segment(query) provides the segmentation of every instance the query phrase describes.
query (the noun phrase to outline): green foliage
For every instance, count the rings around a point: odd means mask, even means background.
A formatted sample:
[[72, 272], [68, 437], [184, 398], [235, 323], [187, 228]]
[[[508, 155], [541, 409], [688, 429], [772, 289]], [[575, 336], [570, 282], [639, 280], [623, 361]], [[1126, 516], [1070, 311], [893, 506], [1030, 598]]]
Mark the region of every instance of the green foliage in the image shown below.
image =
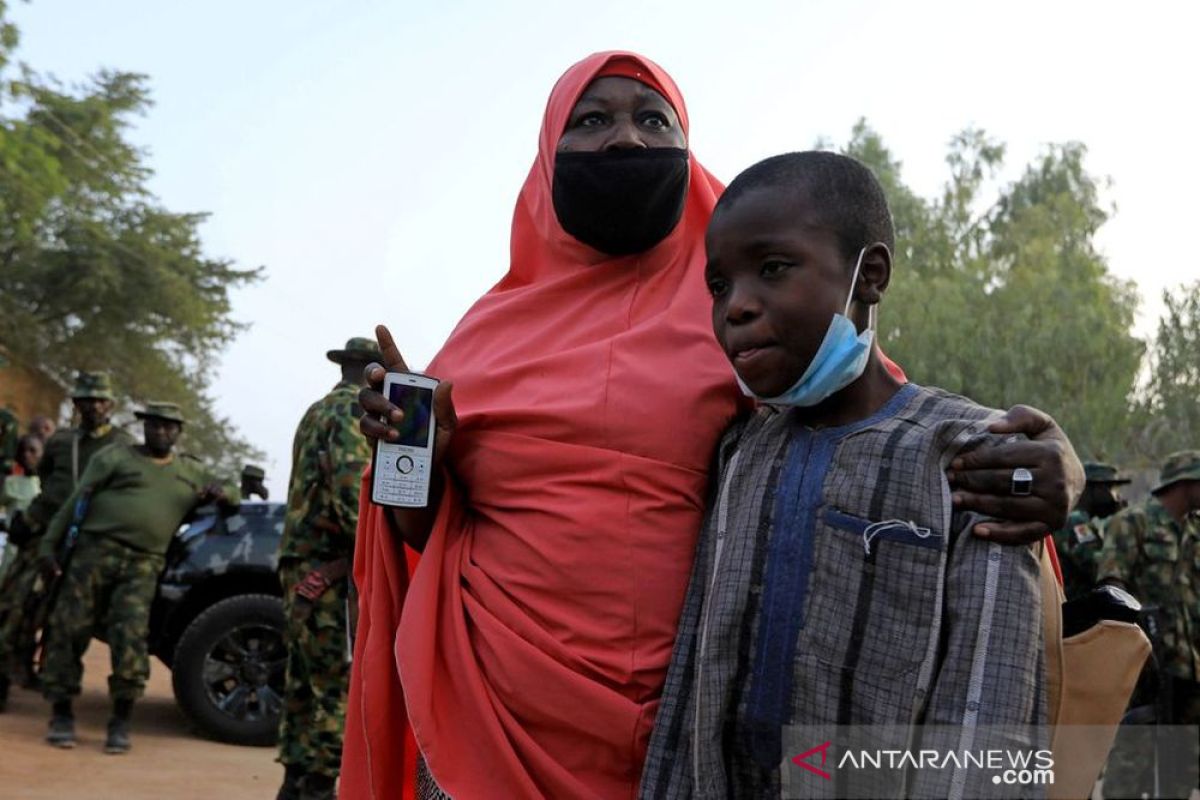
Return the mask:
[[1163, 291], [1165, 312], [1160, 320], [1150, 359], [1150, 376], [1144, 411], [1145, 423], [1136, 442], [1140, 450], [1159, 460], [1163, 454], [1176, 450], [1200, 447], [1200, 281], [1178, 287], [1177, 293]]
[[235, 467], [262, 454], [234, 434], [231, 425], [214, 414], [208, 390], [217, 355], [246, 327], [233, 319], [229, 291], [258, 280], [261, 271], [240, 269], [230, 261], [205, 257], [198, 232], [204, 214], [173, 212], [163, 207], [145, 186], [152, 173], [143, 154], [126, 137], [131, 119], [148, 111], [150, 100], [145, 75], [102, 70], [81, 86], [69, 90], [10, 59], [18, 35], [4, 17], [4, 4], [0, 1], [0, 341], [14, 360], [37, 366], [66, 387], [77, 369], [109, 369], [130, 405], [153, 399], [177, 400], [195, 423], [188, 427], [188, 448], [216, 467]]
[[1054, 414], [1084, 458], [1117, 458], [1126, 454], [1135, 405], [1134, 389], [1145, 345], [1130, 333], [1139, 300], [1133, 283], [1114, 278], [1094, 244], [1095, 233], [1109, 216], [1100, 203], [1098, 183], [1084, 168], [1085, 147], [1077, 142], [1049, 147], [1013, 184], [1001, 188], [989, 203], [983, 191], [1003, 165], [1004, 148], [980, 131], [970, 129], [953, 138], [946, 161], [951, 175], [937, 200], [919, 198], [901, 181], [901, 166], [876, 134], [860, 121], [844, 151], [873, 167], [889, 196], [897, 226], [896, 270], [880, 316], [880, 339], [889, 355], [902, 364], [912, 379], [965, 394], [982, 403], [1001, 408], [1024, 402]]

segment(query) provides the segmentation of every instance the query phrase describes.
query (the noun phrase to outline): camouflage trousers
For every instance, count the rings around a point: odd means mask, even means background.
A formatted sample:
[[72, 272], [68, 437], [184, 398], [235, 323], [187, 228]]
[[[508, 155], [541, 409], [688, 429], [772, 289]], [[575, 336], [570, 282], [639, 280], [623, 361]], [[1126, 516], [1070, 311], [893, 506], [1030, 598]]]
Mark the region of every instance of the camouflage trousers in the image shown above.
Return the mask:
[[349, 578], [336, 581], [314, 604], [296, 596], [294, 589], [318, 563], [286, 560], [280, 563], [279, 574], [284, 593], [288, 658], [284, 691], [284, 705], [279, 734], [279, 763], [300, 766], [305, 772], [321, 774], [336, 778], [339, 774], [350, 668], [347, 656], [348, 646], [346, 608]]
[[33, 633], [25, 624], [26, 604], [32, 593], [38, 577], [37, 559], [38, 539], [21, 547], [10, 564], [0, 588], [0, 668], [6, 675], [15, 673], [22, 677], [32, 669], [32, 661], [36, 644]]
[[[1187, 680], [1170, 678], [1172, 726], [1188, 726], [1186, 731], [1180, 728], [1168, 728], [1156, 738], [1145, 726], [1121, 726], [1104, 774], [1103, 797], [1107, 800], [1148, 797], [1187, 798], [1196, 784], [1200, 755], [1198, 726], [1200, 726], [1200, 684]], [[1155, 755], [1155, 748], [1159, 764], [1156, 794]], [[1136, 740], [1136, 746], [1125, 744]]]
[[44, 663], [41, 675], [43, 695], [52, 702], [80, 694], [83, 669], [82, 658], [93, 636], [100, 633], [110, 646], [112, 671], [108, 683], [112, 699], [135, 699], [141, 696], [149, 674], [148, 633], [150, 612], [159, 576], [164, 566], [164, 556], [140, 552], [110, 539], [84, 535], [80, 538], [66, 569], [47, 623], [44, 648]]

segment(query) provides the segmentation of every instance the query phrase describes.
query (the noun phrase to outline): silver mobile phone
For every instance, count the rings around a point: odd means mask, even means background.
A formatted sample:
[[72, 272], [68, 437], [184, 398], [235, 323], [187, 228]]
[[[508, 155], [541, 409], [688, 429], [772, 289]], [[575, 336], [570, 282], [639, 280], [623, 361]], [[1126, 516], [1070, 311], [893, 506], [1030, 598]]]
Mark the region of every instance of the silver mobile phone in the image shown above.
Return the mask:
[[390, 402], [404, 412], [403, 420], [393, 426], [401, 435], [394, 441], [377, 440], [373, 466], [371, 499], [375, 504], [397, 507], [422, 507], [427, 506], [432, 467], [432, 459], [436, 426], [433, 407], [433, 392], [439, 381], [423, 375], [400, 372], [390, 372], [385, 376], [383, 392]]

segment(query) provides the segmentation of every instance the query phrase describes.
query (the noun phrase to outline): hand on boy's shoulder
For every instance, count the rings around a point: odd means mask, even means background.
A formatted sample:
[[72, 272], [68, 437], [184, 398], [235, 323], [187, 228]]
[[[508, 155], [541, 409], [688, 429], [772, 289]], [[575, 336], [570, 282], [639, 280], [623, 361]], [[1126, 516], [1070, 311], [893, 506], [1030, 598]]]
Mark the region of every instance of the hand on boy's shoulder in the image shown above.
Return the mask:
[[[1050, 415], [1028, 406], [1016, 406], [988, 426], [988, 432], [1000, 437], [998, 441], [962, 453], [952, 461], [948, 474], [956, 511], [975, 511], [996, 519], [975, 527], [973, 535], [1007, 544], [1026, 545], [1038, 542], [1052, 531], [1062, 527], [1083, 485], [1083, 469], [1067, 437]], [[1026, 468], [1033, 475], [1029, 495], [1013, 494], [1013, 472], [1019, 468]]]

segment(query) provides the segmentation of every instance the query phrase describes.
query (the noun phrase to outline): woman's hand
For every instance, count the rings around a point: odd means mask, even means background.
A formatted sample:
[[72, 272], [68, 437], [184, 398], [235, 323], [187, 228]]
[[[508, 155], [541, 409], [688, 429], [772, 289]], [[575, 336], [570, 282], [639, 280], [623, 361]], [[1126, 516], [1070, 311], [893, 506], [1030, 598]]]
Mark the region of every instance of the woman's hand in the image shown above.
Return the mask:
[[[435, 437], [428, 502], [424, 508], [389, 508], [387, 516], [406, 544], [419, 551], [423, 549], [431, 531], [444, 487], [441, 467], [457, 426], [457, 418], [452, 396], [453, 385], [449, 382], [442, 382], [434, 389], [433, 406], [435, 421]], [[359, 403], [364, 413], [359, 422], [360, 430], [374, 447], [376, 441], [391, 442], [400, 438], [395, 426], [404, 419], [403, 412], [382, 394], [385, 375], [389, 372], [407, 372], [408, 368], [387, 327], [379, 324], [375, 331], [384, 364], [372, 363], [365, 368], [364, 375], [367, 386], [360, 391]]]
[[[364, 412], [360, 420], [360, 430], [373, 445], [376, 440], [391, 442], [400, 438], [395, 426], [404, 419], [403, 412], [382, 394], [385, 375], [389, 372], [409, 372], [408, 368], [387, 327], [379, 324], [376, 328], [376, 335], [384, 363], [371, 363], [365, 369], [364, 375], [367, 386], [360, 391], [359, 403]], [[457, 418], [452, 397], [453, 383], [442, 382], [434, 389], [433, 406], [436, 427], [433, 460], [434, 471], [440, 466], [450, 444], [457, 425]]]
[[[1061, 528], [1082, 491], [1085, 482], [1083, 468], [1064, 432], [1050, 416], [1034, 408], [1018, 405], [1009, 410], [1006, 415], [989, 426], [989, 432], [1000, 434], [1025, 434], [1030, 440], [1015, 439], [992, 446], [981, 447], [959, 456], [951, 464], [948, 474], [956, 510], [975, 511], [998, 519], [978, 525], [974, 529], [975, 536], [1008, 544], [1029, 544], [1040, 540], [1049, 532]], [[1012, 491], [1013, 470], [1025, 467], [1032, 475], [1031, 494], [1015, 496]]]

